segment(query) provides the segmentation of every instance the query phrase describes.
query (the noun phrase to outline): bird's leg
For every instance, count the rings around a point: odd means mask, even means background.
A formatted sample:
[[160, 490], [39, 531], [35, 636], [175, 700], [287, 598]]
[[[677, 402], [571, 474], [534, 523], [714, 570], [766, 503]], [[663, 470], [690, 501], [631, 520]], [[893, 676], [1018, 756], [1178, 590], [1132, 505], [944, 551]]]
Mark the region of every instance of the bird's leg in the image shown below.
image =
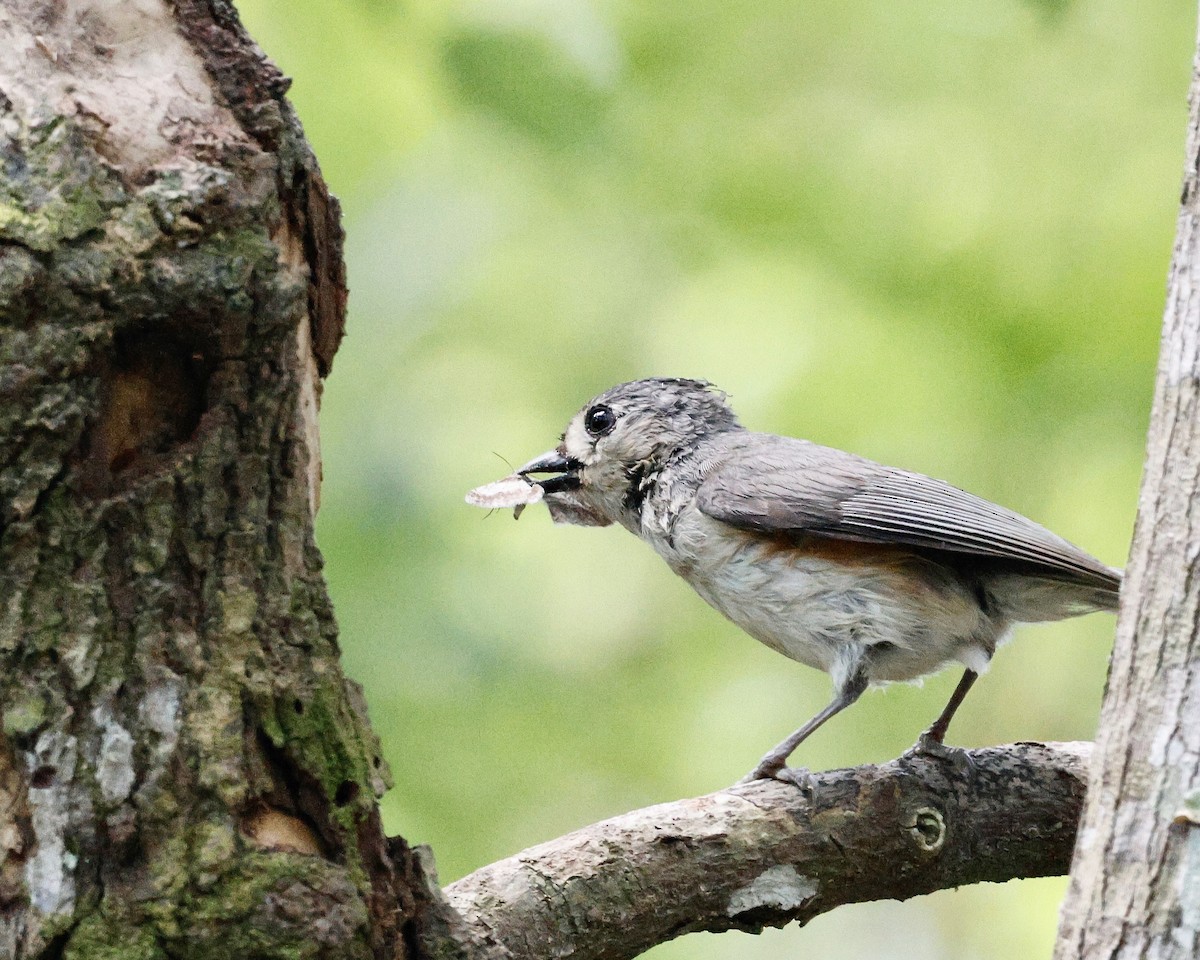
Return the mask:
[[951, 761], [960, 764], [965, 762], [970, 765], [964, 749], [945, 746], [944, 741], [950, 722], [970, 689], [979, 676], [977, 672], [967, 668], [942, 712], [934, 722], [918, 739], [917, 743], [904, 756], [923, 755]]
[[789, 768], [785, 766], [787, 760], [797, 747], [829, 719], [856, 701], [867, 687], [867, 678], [861, 672], [853, 675], [837, 692], [833, 700], [820, 712], [765, 755], [753, 770], [738, 782], [747, 783], [762, 779], [776, 779], [793, 784], [803, 789], [810, 789], [810, 776], [807, 771]]

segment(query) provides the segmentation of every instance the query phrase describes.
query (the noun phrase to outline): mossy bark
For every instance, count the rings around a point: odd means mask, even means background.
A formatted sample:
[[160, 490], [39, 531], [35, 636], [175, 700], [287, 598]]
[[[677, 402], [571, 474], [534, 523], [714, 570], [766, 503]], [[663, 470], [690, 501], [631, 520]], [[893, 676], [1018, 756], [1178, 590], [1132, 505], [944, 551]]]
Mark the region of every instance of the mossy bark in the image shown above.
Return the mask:
[[317, 392], [340, 338], [345, 297], [338, 215], [284, 94], [288, 83], [245, 36], [231, 7], [220, 0], [54, 5], [15, 0], [0, 15], [0, 748], [0, 957], [126, 958], [205, 957], [379, 957], [420, 953], [412, 928], [423, 874], [401, 841], [387, 846], [375, 804], [388, 779], [360, 695], [339, 668], [336, 629], [312, 532], [320, 469], [314, 420]]

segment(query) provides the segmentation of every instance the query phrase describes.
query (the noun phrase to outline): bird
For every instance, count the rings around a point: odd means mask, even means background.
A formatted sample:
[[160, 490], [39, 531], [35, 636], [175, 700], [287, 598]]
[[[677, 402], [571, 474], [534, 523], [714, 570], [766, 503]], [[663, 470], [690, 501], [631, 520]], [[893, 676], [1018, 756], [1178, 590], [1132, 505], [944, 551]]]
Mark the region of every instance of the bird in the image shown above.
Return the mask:
[[831, 675], [833, 694], [827, 706], [766, 754], [740, 783], [769, 778], [811, 787], [811, 774], [786, 765], [796, 748], [827, 721], [856, 702], [868, 687], [917, 680], [956, 662], [965, 670], [949, 701], [910, 752], [963, 761], [965, 753], [944, 743], [955, 711], [1016, 623], [1053, 621], [1090, 612], [1117, 610], [1122, 574], [1026, 517], [936, 479], [802, 439], [751, 431], [740, 424], [725, 394], [706, 380], [658, 377], [618, 384], [589, 401], [570, 420], [557, 447], [523, 465], [513, 474], [531, 486], [528, 502], [545, 501], [555, 521], [594, 526], [618, 524], [645, 541], [699, 596], [747, 634], [787, 657]]

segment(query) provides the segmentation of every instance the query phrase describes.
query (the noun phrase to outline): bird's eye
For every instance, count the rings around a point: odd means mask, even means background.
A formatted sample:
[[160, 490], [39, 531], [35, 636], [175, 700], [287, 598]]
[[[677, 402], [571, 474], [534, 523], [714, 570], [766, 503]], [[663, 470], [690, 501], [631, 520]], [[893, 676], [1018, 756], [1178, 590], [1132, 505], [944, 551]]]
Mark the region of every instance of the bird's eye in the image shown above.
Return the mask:
[[584, 425], [587, 432], [592, 436], [598, 438], [611, 432], [616, 422], [616, 417], [611, 408], [604, 405], [599, 405], [590, 409], [585, 416]]

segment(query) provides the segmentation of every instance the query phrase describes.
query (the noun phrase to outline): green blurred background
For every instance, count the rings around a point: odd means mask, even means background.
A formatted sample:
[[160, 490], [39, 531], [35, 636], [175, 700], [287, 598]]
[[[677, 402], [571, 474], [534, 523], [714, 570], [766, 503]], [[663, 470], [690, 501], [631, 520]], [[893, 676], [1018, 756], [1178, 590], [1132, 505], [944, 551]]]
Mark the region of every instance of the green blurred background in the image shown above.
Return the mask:
[[[332, 187], [345, 204], [352, 297], [349, 331], [326, 389], [322, 419], [325, 483], [319, 529], [350, 674], [362, 682], [398, 783], [383, 802], [388, 830], [434, 846], [444, 880], [609, 814], [726, 786], [828, 698], [828, 679], [758, 646], [705, 606], [641, 544], [620, 529], [555, 528], [539, 507], [517, 523], [464, 506], [462, 493], [551, 446], [574, 409], [612, 383], [651, 374], [706, 377], [727, 390], [747, 426], [810, 438], [944, 478], [1031, 515], [1115, 565], [1124, 563], [1133, 519], [1180, 178], [1195, 5], [1173, 0], [1149, 12], [1116, 0], [1054, 4], [1001, 0], [882, 2], [675, 0], [242, 0], [250, 30], [295, 82], [292, 95]], [[800, 930], [689, 938], [655, 950], [655, 958], [1022, 958], [1048, 955], [1064, 881], [1047, 879], [842, 909]], [[1114, 620], [1096, 617], [1021, 630], [968, 701], [950, 735], [955, 743], [1091, 737]], [[895, 757], [942, 706], [958, 672], [926, 682], [873, 694], [803, 747], [799, 760], [820, 769]]]

